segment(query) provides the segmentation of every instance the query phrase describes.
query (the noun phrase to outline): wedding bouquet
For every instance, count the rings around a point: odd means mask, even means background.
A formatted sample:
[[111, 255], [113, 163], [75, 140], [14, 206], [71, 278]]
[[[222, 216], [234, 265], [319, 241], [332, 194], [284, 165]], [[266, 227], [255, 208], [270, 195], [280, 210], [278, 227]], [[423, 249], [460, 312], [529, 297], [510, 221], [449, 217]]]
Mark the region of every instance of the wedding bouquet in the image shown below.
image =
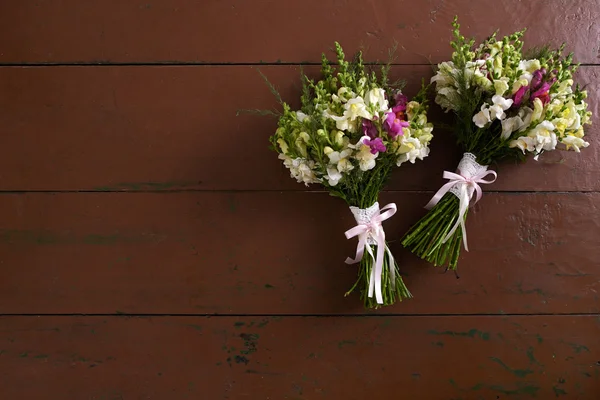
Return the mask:
[[562, 56], [564, 45], [555, 51], [548, 48], [535, 49], [526, 57], [522, 52], [524, 30], [498, 40], [494, 34], [474, 49], [474, 40], [468, 41], [461, 35], [456, 17], [453, 23], [452, 61], [439, 63], [437, 72], [431, 81], [435, 83], [436, 101], [446, 112], [451, 111], [455, 114], [455, 127], [457, 142], [465, 152], [456, 173], [445, 171], [443, 177], [449, 180], [435, 195], [425, 207], [431, 210], [403, 237], [402, 244], [420, 257], [436, 265], [443, 265], [456, 270], [462, 241], [468, 252], [465, 223], [470, 202], [475, 203], [483, 196], [480, 184], [494, 183], [497, 174], [488, 169], [489, 164], [508, 158], [524, 159], [526, 155], [533, 154], [535, 160], [544, 152], [554, 150], [558, 147], [578, 152], [589, 145], [584, 139], [584, 125], [590, 124], [591, 112], [587, 111], [586, 92], [573, 82], [573, 74], [579, 65], [573, 65], [573, 55]]
[[323, 53], [322, 59], [321, 80], [315, 81], [302, 74], [303, 87], [300, 110], [294, 110], [280, 98], [274, 87], [270, 85], [283, 107], [283, 113], [279, 115], [278, 129], [270, 139], [272, 146], [298, 183], [323, 185], [331, 195], [341, 198], [348, 204], [358, 225], [344, 233], [347, 238], [358, 237], [358, 245], [355, 258], [346, 259], [347, 264], [359, 263], [358, 279], [347, 295], [359, 286], [366, 308], [392, 304], [397, 300], [412, 297], [399, 274], [396, 263], [386, 243], [382, 222], [396, 213], [396, 204], [390, 203], [380, 209], [377, 196], [394, 168], [406, 162], [412, 163], [427, 156], [433, 128], [427, 120], [426, 87], [422, 88], [418, 95], [410, 102], [400, 89], [401, 82], [390, 83], [387, 76], [391, 63], [382, 66], [380, 76], [364, 67], [360, 52], [353, 62], [347, 62], [341, 46], [336, 42], [337, 68], [332, 67]]

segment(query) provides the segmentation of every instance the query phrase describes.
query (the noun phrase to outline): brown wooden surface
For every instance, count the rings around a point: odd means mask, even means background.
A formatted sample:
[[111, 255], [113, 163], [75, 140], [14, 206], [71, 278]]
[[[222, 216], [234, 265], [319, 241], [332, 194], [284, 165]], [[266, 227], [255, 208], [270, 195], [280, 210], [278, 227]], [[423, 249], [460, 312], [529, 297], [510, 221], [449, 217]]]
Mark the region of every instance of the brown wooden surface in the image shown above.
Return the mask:
[[0, 61], [16, 63], [95, 63], [184, 62], [201, 63], [320, 62], [320, 52], [332, 47], [334, 39], [341, 42], [351, 53], [361, 47], [367, 50], [367, 59], [387, 59], [387, 50], [395, 39], [403, 49], [397, 62], [426, 64], [431, 60], [437, 62], [446, 59], [449, 53], [450, 23], [454, 15], [459, 15], [466, 34], [483, 40], [498, 26], [506, 35], [524, 27], [530, 28], [526, 38], [531, 45], [541, 45], [548, 41], [557, 45], [568, 39], [580, 62], [597, 63], [600, 10], [596, 0], [552, 0], [507, 1], [431, 0], [424, 3], [407, 0], [372, 0], [367, 2], [307, 0], [300, 2], [279, 1], [163, 0], [132, 1], [114, 0], [62, 0], [39, 0], [26, 2], [3, 1], [0, 6]]
[[[0, 246], [5, 274], [0, 281], [0, 306], [3, 313], [50, 314], [88, 313], [169, 314], [346, 314], [365, 313], [357, 296], [342, 297], [354, 282], [357, 268], [343, 263], [355, 248], [355, 241], [347, 241], [342, 233], [354, 223], [344, 203], [323, 193], [185, 193], [14, 194], [0, 196]], [[440, 269], [430, 268], [397, 244], [401, 236], [422, 214], [429, 195], [388, 193], [382, 196], [382, 205], [394, 200], [401, 210], [384, 226], [414, 299], [382, 309], [381, 313], [410, 314], [599, 313], [600, 267], [597, 239], [600, 234], [600, 194], [487, 194], [471, 215], [468, 224], [471, 252], [463, 254], [458, 278]]]
[[[95, 67], [1, 68], [2, 93], [0, 107], [3, 111], [2, 125], [7, 132], [0, 136], [0, 188], [4, 190], [165, 190], [179, 189], [218, 190], [305, 190], [304, 186], [293, 181], [273, 152], [268, 149], [268, 139], [276, 127], [275, 119], [250, 115], [235, 116], [238, 110], [246, 108], [272, 108], [278, 105], [254, 66], [207, 67], [172, 66], [168, 67]], [[542, 155], [539, 162], [531, 160], [524, 165], [504, 164], [498, 168], [499, 179], [489, 190], [534, 190], [587, 191], [600, 189], [600, 142], [597, 124], [588, 130], [591, 146], [579, 154], [564, 151]], [[435, 190], [442, 184], [442, 170], [454, 170], [460, 157], [453, 144], [452, 135], [438, 128], [425, 166], [421, 162], [399, 168], [388, 188], [395, 190]], [[280, 89], [284, 98], [297, 103], [299, 88], [299, 67], [260, 67]], [[431, 76], [431, 68], [426, 66], [394, 67], [393, 74], [411, 82], [406, 93], [415, 94], [422, 78]], [[600, 67], [582, 67], [580, 78], [582, 84], [589, 84], [590, 94], [600, 90]], [[434, 104], [431, 119], [443, 120], [444, 116]], [[591, 111], [598, 113], [598, 100], [590, 95]], [[313, 185], [310, 190], [320, 190], [319, 186]], [[308, 73], [319, 72], [313, 66]]]
[[[382, 399], [422, 400], [600, 399], [600, 247], [600, 147], [598, 114], [600, 9], [596, 0], [413, 1], [397, 0], [347, 1], [97, 0], [0, 1], [0, 399], [252, 399]], [[400, 44], [392, 75], [409, 79], [408, 94], [415, 94], [421, 79], [432, 76], [431, 64], [450, 58], [450, 20], [458, 13], [465, 34], [482, 39], [497, 27], [504, 34], [526, 26], [528, 45], [566, 42], [582, 66], [576, 79], [588, 87], [594, 125], [587, 132], [591, 146], [580, 153], [555, 152], [523, 165], [495, 165], [500, 177], [470, 214], [468, 225], [470, 252], [462, 252], [459, 276], [426, 265], [402, 249], [398, 242], [405, 230], [426, 212], [422, 207], [442, 182], [442, 170], [454, 170], [460, 156], [449, 133], [436, 128], [430, 158], [397, 170], [381, 200], [398, 204], [398, 213], [385, 223], [387, 236], [414, 299], [372, 313], [364, 310], [356, 295], [342, 297], [354, 280], [356, 268], [342, 262], [356, 247], [342, 235], [353, 224], [347, 207], [339, 200], [293, 182], [267, 145], [275, 120], [235, 113], [242, 108], [271, 108], [277, 105], [256, 69], [265, 73], [289, 102], [297, 105], [299, 64], [313, 64], [338, 40], [349, 54], [362, 47], [367, 61], [385, 60], [394, 39]], [[452, 121], [434, 105], [430, 120]], [[303, 69], [314, 76], [319, 67], [308, 65]]]
[[600, 371], [597, 349], [600, 345], [600, 320], [596, 317], [549, 316], [527, 317], [363, 317], [351, 318], [229, 317], [213, 318], [191, 317], [174, 318], [80, 317], [7, 317], [0, 319], [0, 377], [11, 385], [0, 386], [2, 398], [39, 398], [39, 393], [48, 393], [45, 398], [90, 399], [343, 399], [380, 398], [383, 392], [391, 398], [444, 400], [453, 399], [588, 399], [593, 399], [600, 389], [598, 378]]

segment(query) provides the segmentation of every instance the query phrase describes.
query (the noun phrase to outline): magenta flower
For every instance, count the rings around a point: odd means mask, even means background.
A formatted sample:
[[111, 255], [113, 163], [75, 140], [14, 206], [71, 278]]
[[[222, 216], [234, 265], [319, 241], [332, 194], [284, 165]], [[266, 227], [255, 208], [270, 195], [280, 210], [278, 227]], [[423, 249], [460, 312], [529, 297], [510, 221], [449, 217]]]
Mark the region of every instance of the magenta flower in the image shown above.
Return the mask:
[[531, 99], [532, 101], [538, 98], [541, 100], [543, 104], [547, 104], [550, 100], [549, 90], [551, 86], [551, 83], [547, 82], [546, 82], [541, 85], [541, 87], [531, 94]]
[[372, 154], [376, 154], [379, 152], [384, 152], [387, 150], [385, 145], [383, 144], [383, 140], [378, 137], [372, 140], [368, 139], [364, 140], [364, 144], [370, 147], [371, 150], [370, 150]]
[[363, 119], [362, 124], [363, 131], [364, 135], [368, 136], [372, 139], [373, 139], [378, 136], [378, 132], [377, 128], [373, 123], [373, 122], [367, 119]]
[[399, 106], [404, 106], [403, 110], [407, 109], [406, 108], [406, 104], [408, 103], [408, 99], [406, 95], [399, 91], [396, 95], [395, 98], [395, 103], [396, 107]]
[[521, 104], [525, 95], [529, 88], [529, 86], [521, 86], [514, 95], [513, 98], [513, 106], [518, 108]]
[[543, 78], [547, 71], [543, 68], [533, 72], [533, 76], [530, 85], [532, 89], [533, 90], [534, 90], [538, 89], [542, 82]]
[[402, 127], [408, 127], [409, 123], [398, 118], [397, 114], [391, 112], [386, 115], [386, 118], [383, 124], [384, 128], [391, 138], [394, 138], [399, 135], [403, 134]]

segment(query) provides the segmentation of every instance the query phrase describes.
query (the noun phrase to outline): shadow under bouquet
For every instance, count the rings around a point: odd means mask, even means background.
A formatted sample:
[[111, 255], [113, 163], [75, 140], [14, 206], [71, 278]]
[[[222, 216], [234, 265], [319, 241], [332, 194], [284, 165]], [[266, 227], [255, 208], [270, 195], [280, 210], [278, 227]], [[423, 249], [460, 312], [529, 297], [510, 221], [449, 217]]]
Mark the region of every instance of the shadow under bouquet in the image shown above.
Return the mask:
[[456, 17], [453, 23], [452, 61], [442, 62], [431, 81], [435, 83], [436, 101], [446, 112], [453, 111], [455, 118], [455, 137], [464, 154], [456, 173], [445, 171], [443, 177], [449, 181], [438, 191], [426, 206], [430, 211], [406, 233], [401, 243], [413, 253], [437, 266], [443, 265], [452, 270], [457, 268], [462, 243], [468, 252], [465, 222], [470, 205], [479, 201], [482, 195], [480, 184], [492, 184], [498, 175], [487, 168], [490, 164], [509, 158], [524, 160], [527, 155], [533, 155], [535, 160], [544, 152], [562, 148], [578, 152], [589, 145], [584, 139], [584, 125], [590, 124], [591, 114], [585, 101], [587, 93], [578, 86], [574, 86], [573, 75], [578, 66], [573, 63], [573, 55], [562, 56], [564, 45], [554, 51], [547, 48], [534, 49], [527, 55], [522, 54], [524, 30], [498, 40], [495, 33], [477, 47], [460, 34]]
[[357, 225], [345, 233], [348, 239], [358, 237], [358, 244], [355, 257], [346, 259], [347, 264], [359, 264], [358, 279], [346, 295], [359, 288], [365, 307], [374, 308], [412, 297], [402, 280], [395, 261], [387, 245], [382, 222], [396, 213], [396, 205], [391, 203], [379, 208], [378, 196], [394, 168], [408, 162], [413, 163], [428, 156], [433, 127], [427, 120], [426, 87], [410, 102], [401, 90], [402, 81], [392, 83], [387, 79], [391, 63], [382, 66], [379, 74], [366, 68], [359, 53], [352, 62], [347, 62], [341, 46], [336, 42], [337, 67], [332, 66], [323, 53], [320, 80], [315, 81], [302, 74], [301, 109], [293, 110], [280, 98], [274, 87], [269, 84], [282, 105], [283, 111], [279, 116], [278, 129], [269, 140], [293, 178], [303, 184], [320, 184], [333, 196], [341, 198], [349, 205]]

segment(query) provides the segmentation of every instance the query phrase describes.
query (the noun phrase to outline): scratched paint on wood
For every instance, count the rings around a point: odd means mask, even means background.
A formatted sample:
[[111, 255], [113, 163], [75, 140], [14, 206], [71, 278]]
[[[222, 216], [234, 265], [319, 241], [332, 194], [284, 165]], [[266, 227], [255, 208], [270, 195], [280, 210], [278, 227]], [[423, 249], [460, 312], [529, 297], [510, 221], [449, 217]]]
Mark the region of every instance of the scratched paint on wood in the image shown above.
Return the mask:
[[126, 317], [5, 317], [0, 319], [0, 374], [12, 384], [0, 386], [2, 398], [39, 398], [49, 392], [56, 398], [100, 398], [114, 392], [122, 397], [181, 398], [190, 397], [239, 399], [248, 398], [298, 399], [309, 398], [364, 398], [374, 391], [387, 397], [401, 395], [408, 398], [447, 399], [568, 398], [591, 399], [595, 396], [600, 368], [595, 350], [600, 344], [600, 320], [595, 316], [465, 317], [356, 317], [352, 318], [236, 317], [207, 318], [179, 317], [130, 318]]

